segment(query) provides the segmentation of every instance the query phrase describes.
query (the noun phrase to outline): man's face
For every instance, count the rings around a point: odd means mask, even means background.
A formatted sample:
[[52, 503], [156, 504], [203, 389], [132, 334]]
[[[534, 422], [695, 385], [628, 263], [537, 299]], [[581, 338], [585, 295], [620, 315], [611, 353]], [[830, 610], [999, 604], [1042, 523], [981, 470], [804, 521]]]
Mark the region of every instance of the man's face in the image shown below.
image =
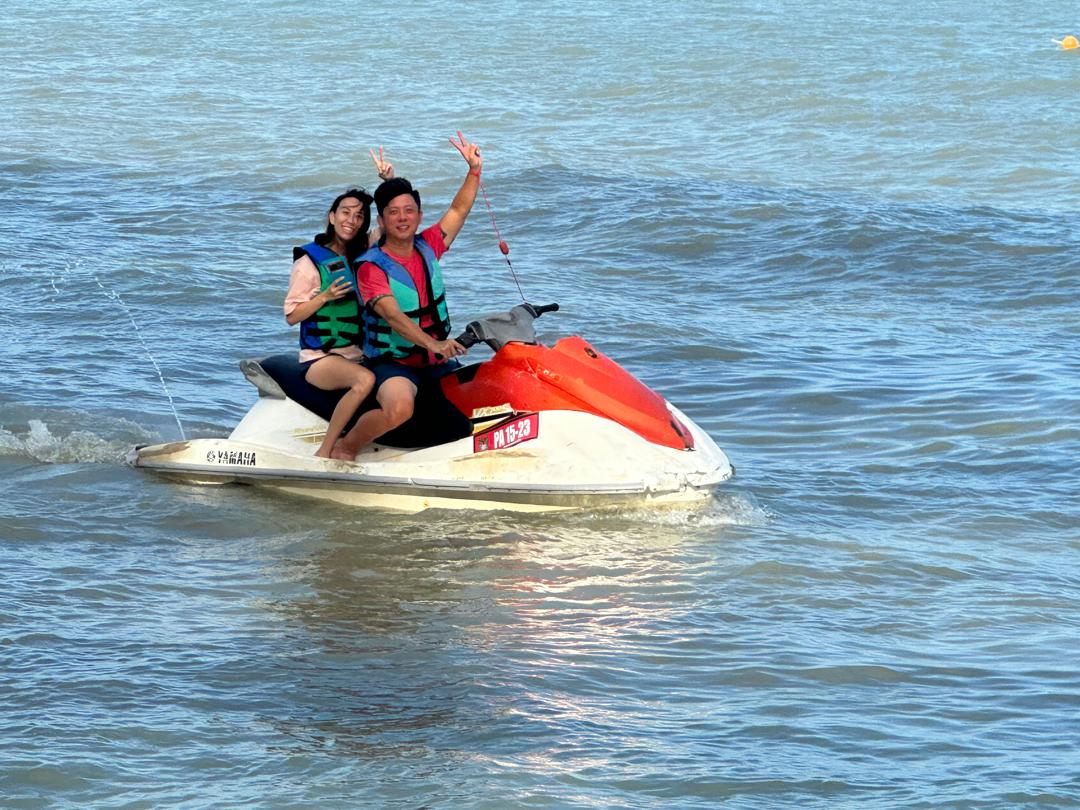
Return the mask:
[[402, 240], [409, 240], [416, 234], [422, 218], [422, 214], [413, 197], [409, 194], [405, 193], [391, 199], [385, 207], [379, 218], [383, 233], [392, 238]]

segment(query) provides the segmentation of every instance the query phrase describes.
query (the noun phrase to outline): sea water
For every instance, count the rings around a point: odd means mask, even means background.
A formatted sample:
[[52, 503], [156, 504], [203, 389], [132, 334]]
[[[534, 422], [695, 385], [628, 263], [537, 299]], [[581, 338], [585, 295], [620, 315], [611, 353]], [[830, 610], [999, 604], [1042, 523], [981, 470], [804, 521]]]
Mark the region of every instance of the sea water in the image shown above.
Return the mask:
[[[1080, 27], [1073, 4], [849, 2], [501, 3], [13, 2], [0, 14], [0, 370], [0, 804], [12, 807], [1055, 807], [1080, 805], [1080, 497], [1080, 191], [1079, 56], [1052, 43]], [[200, 488], [167, 483], [122, 463], [132, 445], [227, 433], [256, 397], [236, 363], [296, 346], [281, 311], [292, 246], [309, 240], [340, 190], [377, 181], [367, 150], [378, 145], [421, 190], [429, 224], [447, 207], [467, 168], [447, 141], [458, 129], [481, 145], [490, 206], [530, 301], [563, 305], [537, 323], [544, 340], [580, 333], [678, 405], [728, 452], [739, 472], [704, 509], [531, 516], [357, 511], [240, 487]], [[520, 301], [481, 201], [444, 264], [456, 323]]]

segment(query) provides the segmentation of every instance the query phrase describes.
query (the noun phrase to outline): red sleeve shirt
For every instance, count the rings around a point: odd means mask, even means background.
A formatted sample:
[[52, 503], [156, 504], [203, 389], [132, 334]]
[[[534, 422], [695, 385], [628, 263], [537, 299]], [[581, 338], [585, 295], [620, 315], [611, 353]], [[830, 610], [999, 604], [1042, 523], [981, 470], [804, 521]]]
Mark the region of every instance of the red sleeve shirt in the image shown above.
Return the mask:
[[[365, 261], [357, 271], [357, 285], [362, 299], [366, 302], [370, 302], [379, 297], [393, 294], [386, 275], [377, 265]], [[407, 260], [383, 249], [393, 259], [397, 261], [407, 270], [419, 294], [420, 306], [428, 305], [427, 284], [424, 275], [422, 256], [415, 249]], [[419, 234], [431, 248], [438, 259], [448, 250], [444, 242], [440, 225], [436, 223]]]

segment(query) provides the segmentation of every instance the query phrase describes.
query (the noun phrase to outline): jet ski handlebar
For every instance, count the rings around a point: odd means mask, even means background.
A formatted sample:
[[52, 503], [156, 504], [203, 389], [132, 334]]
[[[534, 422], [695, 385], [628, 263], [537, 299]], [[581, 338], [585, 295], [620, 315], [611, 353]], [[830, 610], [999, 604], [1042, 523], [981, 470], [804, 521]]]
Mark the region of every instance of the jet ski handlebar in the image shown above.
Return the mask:
[[559, 303], [553, 303], [545, 305], [534, 305], [525, 303], [514, 308], [516, 309], [523, 308], [530, 312], [534, 318], [538, 318], [543, 314], [549, 312], [554, 312], [559, 311], [560, 307]]
[[558, 303], [543, 305], [534, 305], [526, 302], [512, 308], [509, 312], [486, 317], [470, 322], [455, 340], [467, 349], [481, 342], [486, 342], [495, 352], [508, 342], [535, 343], [535, 334], [531, 322], [545, 313], [558, 311], [560, 307]]

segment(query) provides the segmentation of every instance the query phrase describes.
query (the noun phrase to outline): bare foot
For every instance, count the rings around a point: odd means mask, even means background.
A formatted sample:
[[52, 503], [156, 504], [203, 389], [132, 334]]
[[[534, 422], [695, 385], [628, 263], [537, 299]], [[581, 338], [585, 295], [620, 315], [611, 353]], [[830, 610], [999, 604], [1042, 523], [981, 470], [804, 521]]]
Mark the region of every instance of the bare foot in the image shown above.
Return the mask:
[[348, 461], [354, 461], [355, 457], [355, 454], [340, 448], [340, 445], [336, 444], [332, 450], [329, 457], [333, 459]]

